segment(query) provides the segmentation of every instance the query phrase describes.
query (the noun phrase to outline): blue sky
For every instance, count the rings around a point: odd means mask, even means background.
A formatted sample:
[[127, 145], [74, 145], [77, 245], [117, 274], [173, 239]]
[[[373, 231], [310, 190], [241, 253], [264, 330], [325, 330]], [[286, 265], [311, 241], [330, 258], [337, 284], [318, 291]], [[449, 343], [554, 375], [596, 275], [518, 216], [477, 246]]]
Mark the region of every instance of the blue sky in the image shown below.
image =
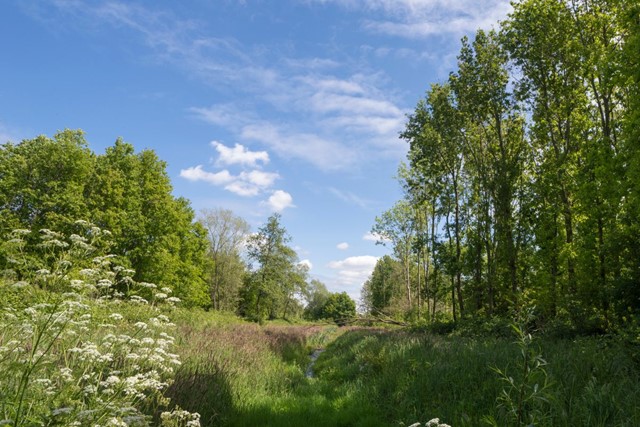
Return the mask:
[[119, 137], [140, 149], [151, 148], [167, 163], [175, 194], [189, 198], [194, 209], [221, 207], [231, 209], [257, 229], [272, 212], [279, 212], [301, 260], [311, 266], [310, 275], [323, 281], [333, 291], [346, 291], [356, 299], [377, 258], [391, 250], [375, 244], [368, 233], [375, 218], [402, 196], [394, 175], [406, 152], [406, 143], [397, 138], [409, 114], [431, 83], [443, 81], [454, 68], [462, 36], [493, 25], [510, 11], [507, 0], [233, 0], [137, 1], [77, 0], [14, 0], [0, 4], [0, 141], [17, 141], [67, 128], [84, 130], [92, 150], [101, 153]]

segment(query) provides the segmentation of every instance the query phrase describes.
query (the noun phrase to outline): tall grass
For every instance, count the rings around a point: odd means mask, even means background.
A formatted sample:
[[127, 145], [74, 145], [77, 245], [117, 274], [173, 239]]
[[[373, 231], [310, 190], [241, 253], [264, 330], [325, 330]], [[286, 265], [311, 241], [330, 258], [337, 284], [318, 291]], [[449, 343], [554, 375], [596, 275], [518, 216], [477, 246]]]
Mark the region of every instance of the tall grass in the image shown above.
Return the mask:
[[269, 412], [278, 410], [279, 398], [294, 396], [307, 382], [304, 373], [309, 360], [310, 348], [326, 339], [327, 328], [320, 326], [282, 326], [278, 325], [262, 326], [214, 314], [215, 321], [193, 323], [187, 320], [180, 324], [178, 346], [183, 364], [176, 374], [175, 381], [169, 390], [169, 395], [178, 405], [201, 414], [203, 425], [269, 425], [269, 414], [262, 413], [267, 407]]
[[[436, 416], [454, 426], [482, 426], [492, 416], [500, 427], [519, 424], [499, 402], [505, 391], [503, 376], [498, 376], [492, 368], [499, 367], [507, 377], [515, 378], [522, 370], [523, 348], [506, 339], [470, 339], [433, 336], [403, 332], [386, 332], [352, 331], [342, 336], [321, 356], [316, 368], [319, 376], [337, 384], [354, 384], [380, 408], [385, 425], [396, 425], [402, 421], [427, 420]], [[536, 406], [544, 414], [535, 425], [544, 426], [627, 426], [640, 425], [640, 385], [637, 367], [615, 342], [600, 338], [583, 338], [572, 341], [556, 340], [536, 343], [548, 363], [545, 367], [549, 385], [545, 392], [545, 401]]]

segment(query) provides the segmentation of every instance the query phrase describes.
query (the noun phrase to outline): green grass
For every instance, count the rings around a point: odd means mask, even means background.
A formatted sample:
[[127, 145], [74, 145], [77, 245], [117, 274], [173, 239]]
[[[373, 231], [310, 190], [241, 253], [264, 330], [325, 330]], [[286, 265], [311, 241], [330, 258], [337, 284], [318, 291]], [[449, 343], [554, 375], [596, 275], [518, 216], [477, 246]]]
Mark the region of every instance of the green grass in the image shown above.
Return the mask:
[[[180, 326], [180, 349], [184, 363], [170, 392], [175, 402], [187, 410], [201, 412], [203, 425], [244, 426], [395, 426], [423, 422], [436, 417], [453, 426], [482, 426], [491, 416], [499, 426], [515, 425], [513, 418], [496, 403], [505, 385], [493, 368], [502, 369], [517, 380], [522, 356], [513, 339], [445, 337], [413, 332], [303, 325], [259, 325], [228, 321], [199, 326], [194, 323]], [[542, 417], [536, 425], [571, 426], [640, 426], [640, 381], [638, 368], [615, 341], [602, 338], [582, 338], [574, 340], [549, 340], [533, 343], [533, 348], [544, 356], [548, 363], [544, 368], [551, 385], [538, 409]], [[314, 366], [315, 378], [304, 378], [309, 353], [315, 348], [326, 348]]]

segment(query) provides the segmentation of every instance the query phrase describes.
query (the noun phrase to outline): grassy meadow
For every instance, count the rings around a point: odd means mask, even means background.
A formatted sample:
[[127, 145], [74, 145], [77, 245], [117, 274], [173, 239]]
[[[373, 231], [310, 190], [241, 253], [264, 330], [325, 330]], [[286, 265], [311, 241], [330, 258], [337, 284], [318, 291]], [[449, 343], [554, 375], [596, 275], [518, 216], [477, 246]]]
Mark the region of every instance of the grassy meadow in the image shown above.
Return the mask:
[[[169, 427], [216, 426], [408, 426], [438, 418], [449, 426], [640, 426], [640, 382], [637, 355], [617, 337], [584, 337], [557, 339], [529, 335], [515, 328], [510, 336], [458, 336], [396, 328], [346, 327], [324, 324], [275, 322], [264, 325], [246, 322], [233, 315], [180, 308], [158, 303], [145, 304], [137, 300], [91, 299], [80, 293], [53, 294], [32, 288], [5, 284], [0, 291], [7, 306], [0, 335], [0, 393], [3, 415], [0, 425], [23, 426], [96, 425], [113, 426], [160, 425]], [[314, 349], [324, 349], [313, 366], [314, 377], [305, 376]]]
[[[600, 338], [538, 339], [514, 333], [514, 338], [472, 338], [436, 335], [395, 329], [278, 324], [263, 326], [238, 322], [231, 317], [213, 316], [208, 320], [178, 319], [178, 350], [183, 363], [168, 394], [181, 408], [200, 413], [202, 425], [243, 426], [407, 426], [437, 418], [451, 426], [512, 425], [560, 426], [640, 426], [640, 380], [637, 365], [616, 340]], [[325, 348], [315, 364], [313, 379], [304, 376], [311, 351], [316, 348]]]

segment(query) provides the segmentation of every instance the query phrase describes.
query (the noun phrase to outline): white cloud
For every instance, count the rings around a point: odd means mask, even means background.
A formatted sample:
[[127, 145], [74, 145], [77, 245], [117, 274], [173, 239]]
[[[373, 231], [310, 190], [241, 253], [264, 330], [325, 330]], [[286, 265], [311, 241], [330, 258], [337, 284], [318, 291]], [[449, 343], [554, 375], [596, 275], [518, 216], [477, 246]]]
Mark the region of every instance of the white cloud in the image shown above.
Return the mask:
[[368, 30], [389, 35], [411, 38], [420, 38], [432, 35], [449, 34], [459, 35], [463, 33], [473, 32], [479, 28], [487, 29], [496, 24], [500, 19], [504, 19], [511, 9], [509, 0], [458, 0], [454, 1], [446, 0], [371, 0], [367, 1], [347, 0], [314, 0], [320, 3], [336, 3], [341, 6], [351, 9], [363, 11], [373, 17], [363, 21], [363, 27]]
[[389, 239], [377, 233], [368, 232], [361, 238], [366, 241], [389, 243], [390, 241]]
[[245, 197], [251, 197], [255, 196], [259, 194], [261, 189], [257, 186], [250, 183], [245, 182], [238, 180], [229, 184], [224, 187], [226, 190], [231, 192], [237, 195]]
[[333, 261], [328, 264], [329, 268], [336, 270], [338, 278], [337, 285], [345, 287], [350, 287], [361, 286], [370, 276], [378, 260], [378, 257], [365, 255], [366, 256], [357, 256], [349, 257], [339, 261]]
[[219, 172], [215, 173], [205, 171], [202, 169], [202, 165], [197, 165], [197, 166], [184, 169], [180, 171], [180, 176], [188, 180], [193, 181], [204, 181], [213, 185], [219, 186], [220, 185], [226, 184], [234, 180], [234, 178], [227, 170], [223, 170]]
[[242, 172], [239, 176], [240, 179], [255, 185], [262, 188], [266, 188], [270, 187], [274, 184], [275, 180], [279, 178], [279, 173], [266, 172], [258, 170], [253, 170], [248, 172]]
[[257, 141], [264, 143], [281, 156], [285, 158], [296, 158], [304, 160], [323, 170], [335, 170], [342, 169], [353, 164], [357, 158], [353, 150], [336, 141], [325, 139], [314, 134], [306, 133], [289, 132], [268, 123], [261, 123], [247, 126], [241, 132], [242, 139]]
[[347, 250], [349, 248], [349, 244], [346, 242], [342, 242], [336, 245], [337, 249], [342, 250]]
[[309, 259], [303, 259], [297, 264], [304, 266], [310, 271], [313, 267], [313, 265]]
[[217, 163], [228, 165], [236, 164], [245, 165], [253, 167], [256, 167], [258, 162], [262, 162], [262, 164], [267, 164], [269, 161], [269, 154], [265, 151], [250, 151], [242, 145], [236, 143], [233, 148], [225, 146], [225, 145], [217, 141], [212, 141], [211, 144], [219, 153], [219, 157]]
[[275, 190], [272, 194], [267, 201], [266, 204], [271, 210], [276, 212], [280, 212], [289, 207], [294, 207], [293, 202], [292, 196], [288, 193], [284, 191], [280, 190]]
[[247, 172], [245, 170], [238, 175], [232, 175], [229, 171], [223, 170], [215, 173], [204, 171], [202, 165], [188, 168], [180, 171], [180, 176], [191, 181], [203, 181], [215, 186], [221, 186], [228, 191], [241, 196], [246, 197], [256, 196], [273, 185], [275, 180], [279, 178], [279, 174], [255, 170]]

